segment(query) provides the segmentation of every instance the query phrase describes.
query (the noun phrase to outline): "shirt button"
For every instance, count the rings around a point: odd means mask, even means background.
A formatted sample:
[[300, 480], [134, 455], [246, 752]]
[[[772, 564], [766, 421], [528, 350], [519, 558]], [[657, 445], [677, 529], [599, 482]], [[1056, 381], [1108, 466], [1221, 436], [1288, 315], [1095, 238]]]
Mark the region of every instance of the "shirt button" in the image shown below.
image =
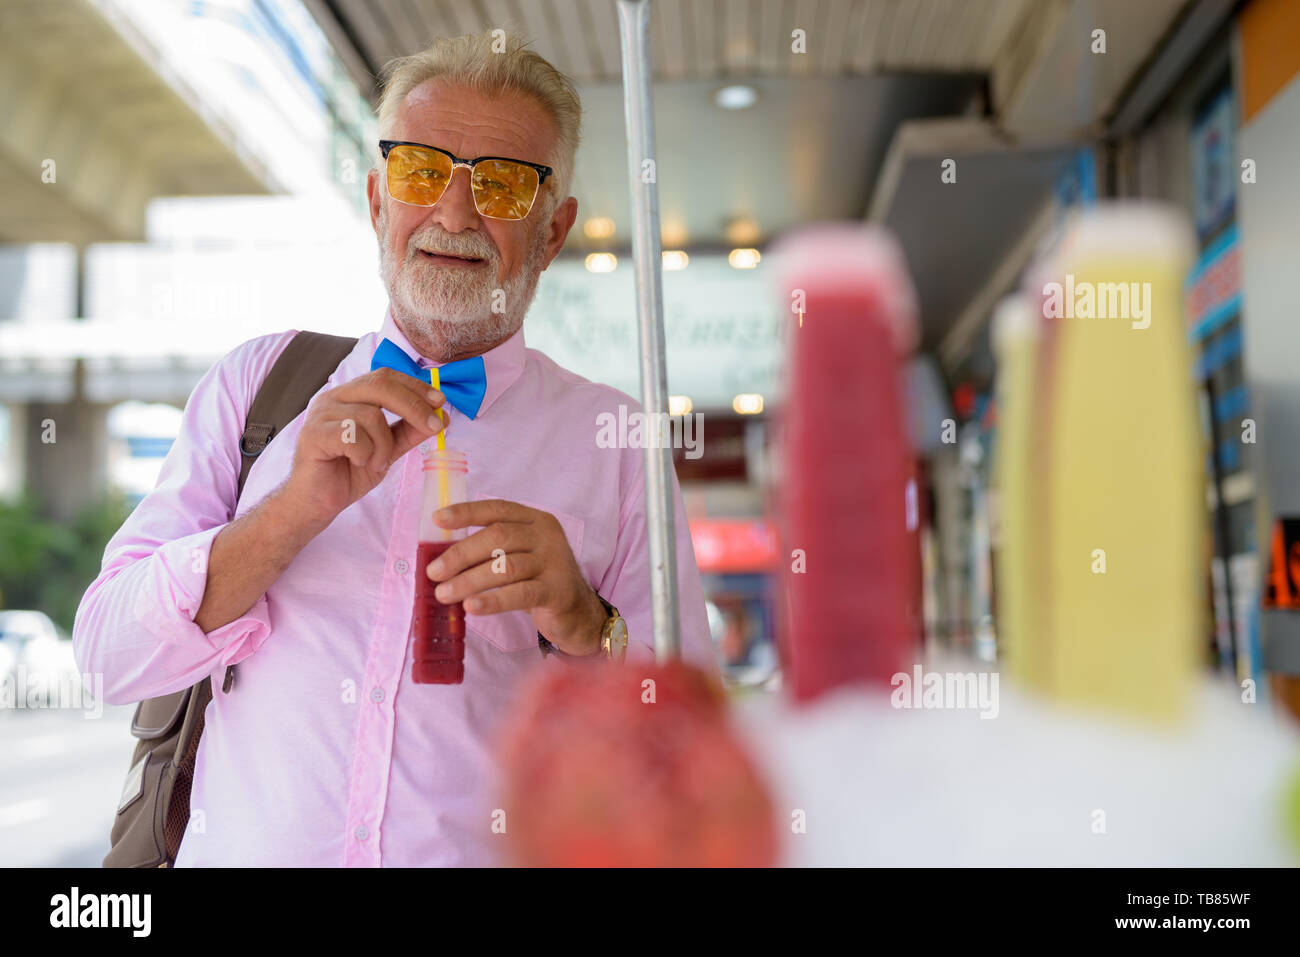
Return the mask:
[[357, 839], [363, 841], [367, 840], [369, 835], [369, 831], [365, 824], [357, 827], [354, 833]]
[[404, 559], [399, 559], [394, 562], [395, 571], [399, 574], [405, 574], [409, 569], [409, 563]]
[[418, 450], [422, 455], [427, 453], [429, 450], [427, 443], [422, 443], [418, 446]]
[[371, 700], [377, 703], [382, 702], [385, 696], [384, 690], [380, 687], [375, 687], [370, 694]]

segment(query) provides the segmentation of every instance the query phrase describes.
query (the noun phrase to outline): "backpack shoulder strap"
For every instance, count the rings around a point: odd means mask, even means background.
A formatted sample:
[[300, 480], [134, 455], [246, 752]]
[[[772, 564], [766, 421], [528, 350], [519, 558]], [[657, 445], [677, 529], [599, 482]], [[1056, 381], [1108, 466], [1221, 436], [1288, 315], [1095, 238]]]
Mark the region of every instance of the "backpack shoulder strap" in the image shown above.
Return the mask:
[[357, 339], [303, 331], [294, 336], [273, 365], [252, 401], [246, 420], [246, 426], [240, 441], [241, 465], [236, 494], [241, 495], [245, 482], [254, 462], [274, 436], [297, 417], [355, 346]]
[[[303, 331], [296, 334], [272, 366], [253, 399], [246, 418], [246, 426], [240, 441], [241, 465], [237, 486], [237, 496], [241, 495], [252, 465], [274, 436], [297, 417], [355, 346], [357, 339]], [[222, 689], [227, 694], [233, 685], [234, 669], [232, 664], [226, 668]]]

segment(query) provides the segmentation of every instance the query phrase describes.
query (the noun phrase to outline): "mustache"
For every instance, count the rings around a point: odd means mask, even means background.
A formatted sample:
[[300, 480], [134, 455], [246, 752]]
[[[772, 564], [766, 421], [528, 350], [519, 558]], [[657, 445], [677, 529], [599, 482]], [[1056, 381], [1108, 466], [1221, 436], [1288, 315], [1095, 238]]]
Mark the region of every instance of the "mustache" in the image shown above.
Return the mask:
[[486, 237], [479, 233], [470, 231], [453, 234], [439, 228], [434, 228], [412, 233], [408, 241], [407, 258], [413, 258], [421, 249], [487, 260], [495, 262], [499, 257], [495, 245]]

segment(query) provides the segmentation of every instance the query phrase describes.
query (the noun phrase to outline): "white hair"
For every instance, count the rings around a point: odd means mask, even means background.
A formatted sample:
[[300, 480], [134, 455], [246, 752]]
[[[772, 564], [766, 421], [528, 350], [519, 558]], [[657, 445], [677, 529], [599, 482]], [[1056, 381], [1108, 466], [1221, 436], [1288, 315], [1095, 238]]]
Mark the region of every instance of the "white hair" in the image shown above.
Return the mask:
[[437, 78], [452, 84], [469, 86], [493, 96], [517, 91], [534, 98], [555, 121], [558, 132], [558, 153], [546, 163], [555, 169], [553, 194], [544, 207], [549, 213], [570, 194], [575, 156], [580, 139], [582, 105], [572, 80], [527, 46], [524, 40], [497, 30], [485, 33], [436, 38], [424, 51], [390, 61], [383, 69], [384, 86], [377, 110], [381, 138], [389, 138], [395, 125], [398, 108], [408, 94], [424, 82]]

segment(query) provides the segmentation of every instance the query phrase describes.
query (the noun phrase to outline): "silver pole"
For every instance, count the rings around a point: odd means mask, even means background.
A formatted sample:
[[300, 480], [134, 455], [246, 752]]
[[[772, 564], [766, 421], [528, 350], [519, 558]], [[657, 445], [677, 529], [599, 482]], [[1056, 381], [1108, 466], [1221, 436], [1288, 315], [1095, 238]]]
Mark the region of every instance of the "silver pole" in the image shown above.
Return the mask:
[[[658, 424], [667, 421], [667, 389], [661, 289], [661, 250], [648, 37], [649, 0], [618, 0], [623, 67], [623, 79], [633, 223], [633, 253], [636, 275], [642, 403], [655, 436], [665, 438]], [[645, 442], [645, 489], [655, 652], [658, 662], [680, 657], [680, 634], [675, 553], [675, 523], [670, 442]]]

